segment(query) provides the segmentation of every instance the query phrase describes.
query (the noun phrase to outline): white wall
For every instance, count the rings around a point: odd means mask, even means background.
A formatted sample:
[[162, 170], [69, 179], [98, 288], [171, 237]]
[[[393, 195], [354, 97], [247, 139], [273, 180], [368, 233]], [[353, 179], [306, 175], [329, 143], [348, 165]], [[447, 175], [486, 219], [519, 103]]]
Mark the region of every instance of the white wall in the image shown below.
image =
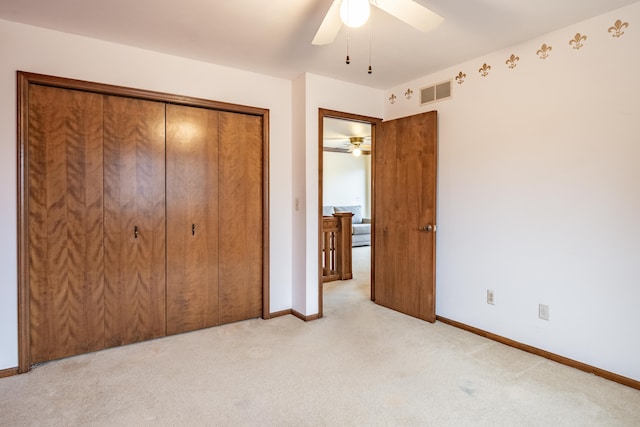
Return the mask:
[[[633, 5], [388, 90], [384, 100], [395, 94], [398, 98], [395, 104], [385, 102], [385, 120], [435, 109], [439, 111], [439, 142], [437, 268], [437, 314], [640, 381], [640, 165], [640, 2]], [[453, 84], [453, 99], [422, 108], [415, 97], [408, 102], [402, 94], [410, 87], [417, 95], [420, 87], [454, 78], [461, 71], [467, 75], [463, 84]], [[624, 35], [615, 39], [607, 30], [618, 18], [630, 24]], [[588, 37], [581, 49], [573, 49], [568, 41], [578, 32]], [[550, 305], [550, 321], [538, 320], [538, 303]], [[535, 53], [545, 43], [552, 46], [549, 58], [542, 60]], [[513, 70], [504, 63], [512, 53], [521, 58]], [[496, 306], [486, 304], [486, 289], [495, 290]], [[488, 77], [481, 77], [478, 70], [485, 62], [492, 67]]]
[[364, 217], [368, 217], [368, 186], [367, 163], [370, 163], [371, 155], [354, 156], [348, 153], [327, 152], [323, 152], [323, 205], [338, 206], [351, 206], [358, 205], [362, 207], [362, 212]]
[[[304, 184], [304, 195], [306, 202], [298, 213], [304, 216], [304, 231], [296, 229], [294, 247], [303, 246], [305, 251], [295, 251], [293, 255], [293, 263], [298, 272], [294, 277], [294, 295], [302, 295], [306, 298], [301, 302], [294, 296], [293, 308], [304, 315], [313, 315], [318, 313], [318, 220], [319, 211], [318, 174], [319, 169], [318, 110], [322, 108], [380, 118], [384, 112], [383, 91], [306, 73], [297, 82], [295, 90], [304, 90], [305, 102], [304, 118], [296, 116], [296, 120], [304, 120], [304, 142], [295, 140], [295, 144], [305, 143], [305, 150], [297, 150], [293, 160], [294, 164], [304, 163], [304, 171], [294, 170], [294, 181]], [[297, 191], [293, 197], [303, 197]]]
[[291, 149], [292, 133], [292, 86], [290, 81], [194, 61], [0, 20], [0, 183], [0, 235], [4, 236], [0, 244], [0, 370], [17, 366], [16, 175], [16, 70], [20, 70], [183, 95], [270, 109], [270, 230], [271, 234], [270, 291], [271, 312], [291, 308], [292, 282], [292, 161]]
[[293, 269], [292, 308], [301, 313], [305, 313], [307, 294], [305, 261], [306, 257], [306, 187], [305, 182], [306, 132], [306, 75], [303, 75], [293, 81], [293, 116], [292, 120], [293, 132], [292, 162], [293, 180], [293, 192], [294, 202], [292, 246], [293, 250]]

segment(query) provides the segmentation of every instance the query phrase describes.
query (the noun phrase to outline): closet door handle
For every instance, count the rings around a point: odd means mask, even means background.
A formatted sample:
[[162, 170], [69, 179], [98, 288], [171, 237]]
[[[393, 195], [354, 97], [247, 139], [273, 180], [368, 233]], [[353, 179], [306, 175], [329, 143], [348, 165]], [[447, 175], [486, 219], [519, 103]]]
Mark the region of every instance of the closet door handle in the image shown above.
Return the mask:
[[436, 227], [435, 225], [427, 224], [428, 225], [417, 227], [422, 231], [429, 232], [436, 231]]
[[134, 238], [137, 239], [138, 237], [138, 226], [136, 226], [138, 225], [134, 226]]
[[192, 224], [192, 228], [191, 232], [192, 230], [192, 235], [195, 235], [195, 224]]

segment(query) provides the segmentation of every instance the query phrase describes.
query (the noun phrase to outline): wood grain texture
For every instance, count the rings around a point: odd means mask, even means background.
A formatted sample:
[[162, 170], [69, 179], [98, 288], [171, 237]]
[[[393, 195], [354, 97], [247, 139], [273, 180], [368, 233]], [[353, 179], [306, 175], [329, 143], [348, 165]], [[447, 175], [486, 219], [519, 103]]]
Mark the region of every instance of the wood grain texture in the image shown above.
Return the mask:
[[292, 313], [292, 309], [285, 309], [287, 310], [276, 311], [278, 312], [273, 312], [269, 314], [269, 318], [273, 319], [274, 318], [280, 317], [293, 314]]
[[30, 82], [48, 86], [69, 89], [74, 89], [88, 92], [119, 96], [135, 99], [155, 101], [174, 104], [191, 106], [224, 111], [230, 111], [261, 116], [268, 116], [268, 110], [262, 108], [192, 97], [121, 86], [112, 85], [87, 81], [73, 79], [30, 72], [18, 71], [24, 79]]
[[270, 214], [270, 165], [269, 161], [270, 157], [270, 119], [269, 110], [264, 110], [258, 113], [262, 120], [262, 318], [266, 320], [271, 318], [270, 291], [270, 278], [271, 274], [270, 267], [271, 262], [270, 253], [271, 248], [270, 243], [270, 223], [271, 219]]
[[[30, 176], [29, 122], [30, 112], [29, 92], [32, 87], [41, 86], [93, 94], [97, 96], [107, 95], [130, 98], [133, 111], [114, 111], [112, 115], [121, 115], [126, 120], [135, 121], [134, 117], [146, 117], [138, 102], [144, 100], [252, 115], [261, 118], [262, 176], [262, 260], [262, 281], [264, 292], [262, 299], [264, 319], [269, 317], [269, 267], [268, 164], [269, 110], [202, 99], [84, 81], [33, 73], [18, 71], [18, 189], [18, 318], [19, 337], [18, 344], [19, 372], [27, 372], [36, 360], [31, 357], [31, 290], [30, 279], [32, 271], [31, 260]], [[105, 346], [116, 345], [140, 339], [153, 338], [155, 333], [144, 334], [135, 332], [143, 324], [155, 317], [161, 318], [164, 314], [156, 307], [136, 314], [125, 302], [142, 307], [144, 298], [158, 290], [152, 286], [146, 287], [147, 277], [158, 276], [158, 272], [146, 274], [137, 251], [127, 250], [125, 239], [130, 237], [129, 223], [121, 218], [117, 219], [116, 206], [122, 202], [123, 212], [131, 212], [133, 204], [127, 193], [132, 191], [128, 187], [121, 193], [120, 184], [125, 185], [125, 178], [132, 176], [120, 170], [121, 163], [128, 168], [132, 150], [129, 142], [122, 139], [115, 133], [144, 134], [143, 127], [149, 128], [149, 124], [134, 125], [118, 123], [112, 116], [111, 123], [119, 132], [111, 132], [113, 144], [105, 148], [107, 154], [118, 163], [106, 168], [104, 173], [117, 181], [110, 183], [104, 182], [111, 192], [111, 222], [113, 226], [126, 225], [127, 230], [122, 232], [116, 227], [105, 244], [110, 250], [109, 254], [110, 283], [119, 285], [104, 290], [110, 302], [108, 316], [103, 308], [104, 321], [111, 330], [111, 340]], [[141, 204], [159, 205], [155, 185], [143, 185], [144, 180], [155, 174], [146, 174], [150, 167], [136, 168], [136, 190], [143, 196]], [[140, 238], [144, 235], [155, 242], [134, 242], [143, 253], [151, 246], [152, 257], [159, 253], [166, 255], [166, 245], [150, 238], [144, 227], [140, 226]], [[122, 266], [129, 269], [143, 285], [139, 290], [122, 280], [124, 273], [117, 270]], [[152, 229], [161, 220], [145, 213], [142, 217], [150, 221]], [[144, 152], [143, 144], [136, 143], [135, 157]], [[163, 265], [161, 281], [153, 280], [148, 283], [161, 283], [166, 273]], [[123, 126], [136, 127], [134, 131], [117, 128]], [[43, 267], [36, 262], [33, 267], [41, 271]], [[126, 261], [133, 263], [136, 267], [126, 267]], [[101, 154], [103, 150], [90, 150], [95, 154]], [[136, 204], [133, 210], [143, 212]], [[108, 210], [105, 199], [103, 213]], [[167, 324], [162, 320], [153, 324]], [[48, 305], [42, 309], [52, 311]], [[91, 242], [101, 242], [99, 237]], [[85, 352], [81, 349], [70, 353]], [[125, 307], [117, 307], [120, 302]]]
[[219, 321], [218, 280], [218, 111], [183, 106], [167, 105], [167, 333], [172, 334], [217, 325]]
[[375, 274], [375, 299], [376, 303], [430, 322], [435, 322], [435, 232], [420, 231], [419, 227], [435, 223], [437, 160], [437, 112], [430, 112], [382, 123], [376, 139], [375, 156], [375, 239], [376, 250], [374, 254]]
[[32, 85], [29, 91], [28, 141], [29, 175], [29, 210], [28, 214], [29, 236], [30, 330], [31, 364], [104, 348], [104, 305], [103, 296], [104, 280], [102, 239], [103, 235], [103, 185], [102, 125], [103, 103], [102, 96], [84, 92]]
[[4, 378], [16, 375], [19, 373], [19, 369], [17, 367], [15, 368], [11, 368], [0, 370], [0, 378]]
[[[155, 338], [166, 334], [165, 306], [166, 302], [165, 284], [166, 280], [165, 167], [165, 105], [161, 103], [105, 95], [104, 130], [105, 250], [105, 338], [108, 347]], [[139, 230], [137, 239], [134, 232], [136, 226]]]
[[262, 117], [228, 112], [220, 112], [219, 131], [219, 186], [220, 250], [219, 255], [220, 265], [219, 276], [220, 324], [262, 316], [263, 264], [263, 183], [262, 179], [263, 155], [263, 128]]
[[25, 373], [30, 370], [31, 362], [30, 327], [30, 300], [29, 261], [29, 179], [28, 174], [29, 155], [28, 132], [29, 122], [29, 92], [32, 85], [23, 72], [17, 71], [17, 134], [18, 138], [17, 151], [17, 264], [18, 326], [18, 373]]

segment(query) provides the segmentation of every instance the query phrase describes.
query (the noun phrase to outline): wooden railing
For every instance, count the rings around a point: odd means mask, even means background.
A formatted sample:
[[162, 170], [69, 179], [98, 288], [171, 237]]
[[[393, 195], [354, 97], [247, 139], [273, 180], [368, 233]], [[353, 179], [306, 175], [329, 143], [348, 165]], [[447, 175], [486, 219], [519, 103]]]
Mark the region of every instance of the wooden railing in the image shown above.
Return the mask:
[[337, 280], [348, 280], [352, 278], [352, 218], [353, 214], [350, 212], [342, 212], [338, 213], [334, 213], [333, 216], [323, 216], [322, 248], [323, 252], [322, 256], [323, 264], [323, 282], [327, 282]]

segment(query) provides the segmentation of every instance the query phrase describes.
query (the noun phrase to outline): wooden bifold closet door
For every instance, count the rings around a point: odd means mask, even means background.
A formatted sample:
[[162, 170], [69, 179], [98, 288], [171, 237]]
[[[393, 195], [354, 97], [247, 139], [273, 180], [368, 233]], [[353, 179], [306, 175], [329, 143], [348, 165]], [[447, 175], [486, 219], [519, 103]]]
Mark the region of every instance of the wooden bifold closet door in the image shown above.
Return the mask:
[[263, 251], [262, 232], [263, 223], [262, 210], [262, 117], [228, 112], [220, 112], [219, 137], [220, 151], [219, 170], [220, 254], [219, 292], [220, 298], [220, 323], [226, 323], [262, 316], [262, 255]]
[[20, 370], [25, 373], [31, 364], [236, 321], [263, 316], [265, 276], [265, 110], [242, 107], [250, 113], [223, 111], [224, 104], [192, 99], [192, 105], [175, 105], [168, 100], [188, 103], [190, 99], [32, 74], [39, 83], [27, 83], [19, 77], [19, 112], [27, 126], [19, 128], [19, 150], [25, 150], [25, 163], [19, 163], [25, 191], [19, 186], [21, 212], [19, 232], [19, 288], [21, 297], [20, 328], [21, 344]]
[[34, 363], [158, 337], [165, 335], [164, 104], [42, 86], [33, 86], [30, 93], [29, 140], [29, 180], [31, 356]]
[[219, 111], [183, 106], [167, 105], [167, 244], [167, 333], [172, 334], [212, 326], [219, 324], [218, 271], [218, 132]]
[[263, 254], [262, 231], [262, 117], [182, 106], [167, 105], [167, 333], [172, 334], [262, 316], [262, 258]]
[[104, 106], [104, 201], [105, 313], [106, 347], [115, 346], [150, 339], [165, 335], [165, 143], [165, 107], [163, 103], [112, 96], [105, 96]]
[[104, 276], [103, 229], [103, 155], [102, 146], [103, 124], [103, 96], [95, 94], [35, 85], [30, 89], [29, 106], [28, 178], [29, 182], [28, 206], [29, 240], [30, 328], [31, 362], [36, 363], [104, 348]]

